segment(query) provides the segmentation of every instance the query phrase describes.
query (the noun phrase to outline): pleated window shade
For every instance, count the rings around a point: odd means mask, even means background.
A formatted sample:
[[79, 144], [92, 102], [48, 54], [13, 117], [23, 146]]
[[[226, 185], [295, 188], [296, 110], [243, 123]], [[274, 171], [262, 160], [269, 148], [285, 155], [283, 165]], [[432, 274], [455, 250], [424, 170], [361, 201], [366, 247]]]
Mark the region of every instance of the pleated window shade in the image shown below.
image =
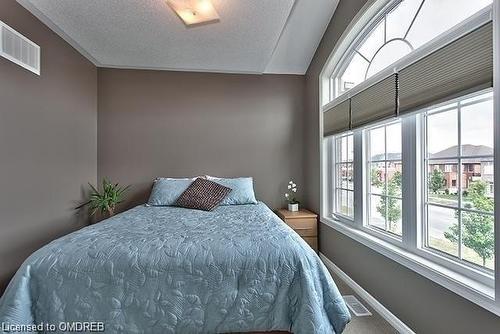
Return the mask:
[[493, 40], [492, 23], [490, 22], [451, 43], [403, 69], [399, 73], [399, 89], [400, 115], [473, 91], [493, 86]]
[[353, 129], [381, 120], [397, 116], [397, 74], [393, 74], [385, 79], [380, 81], [357, 94], [351, 98], [351, 123]]
[[350, 102], [351, 101], [347, 100], [336, 105], [324, 112], [323, 116], [324, 132], [323, 132], [325, 137], [344, 132], [350, 129]]
[[330, 135], [361, 127], [385, 119], [405, 114], [469, 93], [493, 86], [493, 24], [489, 22], [408, 66], [396, 73], [370, 86], [349, 99], [329, 109], [324, 115], [324, 136]]

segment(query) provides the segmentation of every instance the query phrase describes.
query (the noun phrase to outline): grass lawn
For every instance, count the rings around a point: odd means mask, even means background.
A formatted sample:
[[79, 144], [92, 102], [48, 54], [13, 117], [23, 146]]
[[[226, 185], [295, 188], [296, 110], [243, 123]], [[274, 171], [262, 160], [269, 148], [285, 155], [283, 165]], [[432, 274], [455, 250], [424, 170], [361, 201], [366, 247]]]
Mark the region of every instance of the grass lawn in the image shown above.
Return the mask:
[[[439, 239], [434, 237], [430, 237], [430, 245], [431, 247], [452, 255], [456, 255], [458, 252], [458, 246], [452, 243], [446, 239], [445, 240], [443, 235], [443, 239]], [[463, 255], [463, 259], [470, 262], [474, 263], [482, 267], [482, 259], [476, 252], [471, 249], [467, 247], [463, 246], [462, 249]], [[493, 270], [494, 268], [494, 258], [486, 260], [486, 268]]]
[[[456, 194], [451, 194], [439, 193], [437, 194], [433, 193], [429, 193], [428, 197], [430, 202], [435, 203], [453, 206], [456, 206], [458, 201], [458, 195]], [[463, 196], [462, 199], [462, 206], [465, 206], [466, 203], [473, 204], [468, 200], [467, 196]]]
[[442, 193], [429, 193], [429, 197], [436, 198], [446, 199], [451, 200], [458, 200], [458, 195], [456, 194], [448, 193], [450, 194]]
[[340, 209], [340, 213], [346, 216], [352, 216], [353, 214], [353, 210], [355, 210], [351, 207], [347, 207], [349, 206], [342, 205]]

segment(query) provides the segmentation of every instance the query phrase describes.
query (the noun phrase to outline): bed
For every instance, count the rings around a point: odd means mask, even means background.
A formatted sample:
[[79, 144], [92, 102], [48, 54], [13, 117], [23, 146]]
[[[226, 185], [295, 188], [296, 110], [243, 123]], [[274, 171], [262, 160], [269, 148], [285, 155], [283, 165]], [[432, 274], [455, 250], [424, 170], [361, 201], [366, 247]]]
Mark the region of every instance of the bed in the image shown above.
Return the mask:
[[332, 278], [314, 251], [264, 204], [220, 206], [211, 212], [171, 207], [150, 207], [142, 205], [53, 241], [30, 256], [16, 273], [0, 301], [0, 323], [27, 324], [100, 321], [104, 323], [106, 332], [141, 333], [215, 333], [269, 331], [289, 331], [295, 333], [341, 333], [350, 319], [350, 314]]

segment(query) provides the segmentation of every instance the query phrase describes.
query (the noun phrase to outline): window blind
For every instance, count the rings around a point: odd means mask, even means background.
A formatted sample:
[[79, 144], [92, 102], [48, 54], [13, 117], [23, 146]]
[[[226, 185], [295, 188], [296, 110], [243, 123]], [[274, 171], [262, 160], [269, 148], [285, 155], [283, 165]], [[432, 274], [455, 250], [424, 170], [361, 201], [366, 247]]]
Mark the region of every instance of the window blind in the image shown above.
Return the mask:
[[323, 133], [325, 137], [344, 132], [350, 129], [350, 100], [346, 100], [336, 105], [324, 112], [323, 120], [324, 128]]
[[399, 73], [399, 88], [400, 114], [406, 113], [467, 93], [493, 86], [493, 40], [492, 23], [490, 22], [465, 35], [451, 43], [403, 69]]
[[384, 119], [397, 116], [397, 86], [398, 76], [397, 74], [393, 74], [362, 91], [351, 98], [351, 115], [352, 119], [351, 124], [353, 129]]
[[348, 99], [331, 108], [324, 113], [324, 136], [330, 135], [361, 127], [380, 120], [412, 112], [449, 99], [493, 86], [493, 26], [491, 21], [402, 69], [398, 72], [370, 86]]

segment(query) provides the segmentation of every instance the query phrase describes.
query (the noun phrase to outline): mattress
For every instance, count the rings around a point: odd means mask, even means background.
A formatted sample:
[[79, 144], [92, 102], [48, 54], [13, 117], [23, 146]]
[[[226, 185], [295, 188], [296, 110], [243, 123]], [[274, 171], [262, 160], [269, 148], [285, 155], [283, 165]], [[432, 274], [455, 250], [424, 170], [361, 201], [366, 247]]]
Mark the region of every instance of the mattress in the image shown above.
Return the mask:
[[220, 333], [281, 330], [296, 333], [341, 333], [350, 319], [350, 314], [333, 280], [317, 255], [296, 233], [285, 224], [262, 202], [255, 205], [221, 206], [211, 212], [207, 212], [173, 207], [157, 207], [139, 206], [101, 222], [55, 240], [34, 253], [23, 263], [0, 300], [0, 323], [11, 325], [28, 325], [99, 322], [108, 333]]

